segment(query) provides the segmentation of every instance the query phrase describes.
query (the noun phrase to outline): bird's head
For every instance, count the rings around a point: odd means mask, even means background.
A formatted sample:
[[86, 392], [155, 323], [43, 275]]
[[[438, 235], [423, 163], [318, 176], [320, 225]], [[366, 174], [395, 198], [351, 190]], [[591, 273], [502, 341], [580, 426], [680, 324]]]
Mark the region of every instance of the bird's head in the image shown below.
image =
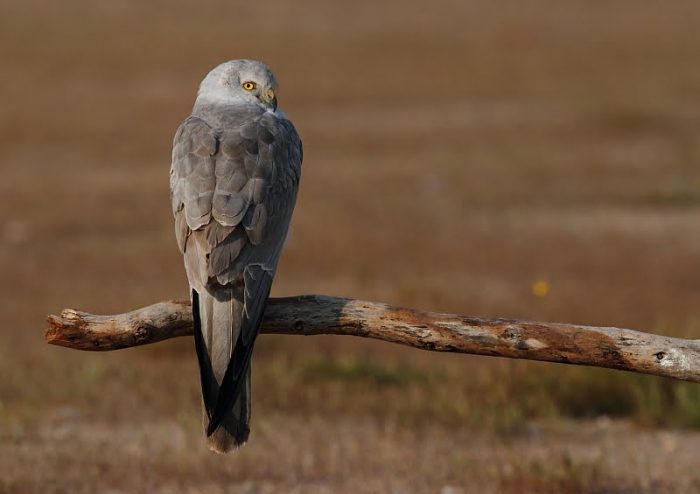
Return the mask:
[[220, 104], [252, 104], [261, 105], [268, 109], [275, 111], [277, 107], [277, 101], [276, 97], [277, 83], [272, 71], [262, 62], [251, 60], [234, 60], [221, 64], [208, 73], [200, 85], [197, 97], [197, 102]]

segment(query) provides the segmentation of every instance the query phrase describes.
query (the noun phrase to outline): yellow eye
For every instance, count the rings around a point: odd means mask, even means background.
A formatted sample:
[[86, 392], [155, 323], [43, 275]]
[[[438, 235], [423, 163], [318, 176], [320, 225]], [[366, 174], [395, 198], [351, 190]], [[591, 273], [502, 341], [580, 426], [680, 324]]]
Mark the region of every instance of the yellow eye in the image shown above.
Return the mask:
[[242, 86], [245, 90], [250, 91], [254, 90], [256, 88], [256, 84], [254, 82], [248, 81], [243, 83], [242, 82]]

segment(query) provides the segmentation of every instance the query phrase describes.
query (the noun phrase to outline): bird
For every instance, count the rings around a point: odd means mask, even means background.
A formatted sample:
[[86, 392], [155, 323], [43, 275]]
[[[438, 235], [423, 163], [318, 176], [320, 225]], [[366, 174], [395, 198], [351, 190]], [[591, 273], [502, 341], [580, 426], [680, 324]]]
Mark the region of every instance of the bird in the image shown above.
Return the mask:
[[195, 349], [198, 361], [203, 405], [203, 421], [207, 444], [215, 452], [226, 453], [242, 446], [249, 439], [251, 410], [251, 357], [279, 259], [288, 231], [297, 196], [303, 156], [301, 140], [294, 126], [277, 105], [277, 81], [269, 67], [260, 61], [241, 59], [222, 63], [210, 71], [200, 84], [191, 114], [180, 125], [174, 136], [170, 174], [170, 187], [177, 245], [182, 254], [189, 285], [193, 314]]

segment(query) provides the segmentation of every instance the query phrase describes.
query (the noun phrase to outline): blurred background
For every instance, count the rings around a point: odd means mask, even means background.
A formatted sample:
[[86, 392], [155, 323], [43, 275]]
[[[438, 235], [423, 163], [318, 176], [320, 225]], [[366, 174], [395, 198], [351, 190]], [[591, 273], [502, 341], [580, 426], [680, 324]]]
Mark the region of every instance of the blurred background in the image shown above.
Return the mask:
[[187, 298], [186, 278], [173, 233], [168, 184], [172, 135], [191, 109], [198, 83], [214, 65], [233, 58], [257, 58], [271, 65], [280, 82], [280, 103], [303, 137], [305, 157], [299, 201], [272, 295], [327, 294], [463, 314], [627, 327], [700, 339], [700, 5], [697, 1], [471, 0], [329, 2], [319, 0], [238, 2], [179, 0], [89, 2], [85, 0], [0, 0], [0, 315], [0, 492], [398, 492], [466, 493], [471, 492], [690, 492], [700, 489], [700, 386], [612, 371], [481, 357], [435, 354], [351, 337], [260, 337], [254, 358], [252, 440], [241, 452], [224, 458], [208, 452], [202, 439], [198, 375], [192, 343], [186, 339], [112, 353], [90, 354], [44, 345], [45, 316], [67, 306], [98, 313], [122, 312], [161, 300]]

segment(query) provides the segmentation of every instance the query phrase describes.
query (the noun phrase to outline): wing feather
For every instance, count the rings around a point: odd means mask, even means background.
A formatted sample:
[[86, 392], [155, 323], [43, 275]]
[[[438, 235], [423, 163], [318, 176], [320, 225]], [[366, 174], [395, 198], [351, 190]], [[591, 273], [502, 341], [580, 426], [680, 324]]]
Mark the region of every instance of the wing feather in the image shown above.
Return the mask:
[[211, 115], [203, 118], [193, 116], [184, 121], [175, 137], [170, 181], [178, 244], [185, 257], [185, 265], [192, 288], [197, 291], [207, 290], [216, 297], [224, 293], [240, 298], [243, 306], [241, 325], [215, 404], [206, 403], [210, 418], [208, 433], [212, 433], [237, 399], [246, 374], [283, 243], [286, 236], [295, 200], [301, 165], [301, 142], [291, 122], [267, 112], [251, 115], [250, 111], [238, 116], [230, 108], [226, 114]]

